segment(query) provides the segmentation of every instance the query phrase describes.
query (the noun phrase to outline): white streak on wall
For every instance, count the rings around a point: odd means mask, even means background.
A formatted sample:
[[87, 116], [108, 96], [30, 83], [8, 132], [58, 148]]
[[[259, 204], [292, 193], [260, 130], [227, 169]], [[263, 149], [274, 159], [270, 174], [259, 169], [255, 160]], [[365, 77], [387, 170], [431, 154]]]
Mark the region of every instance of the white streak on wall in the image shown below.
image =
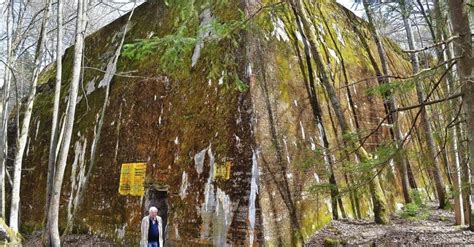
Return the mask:
[[276, 37], [277, 39], [277, 40], [286, 42], [290, 40], [287, 33], [286, 34], [285, 26], [284, 22], [279, 18], [271, 18], [274, 20], [272, 20], [274, 28], [272, 35]]
[[180, 190], [180, 196], [183, 201], [185, 197], [186, 197], [187, 193], [186, 191], [188, 186], [188, 176], [186, 172], [184, 171], [183, 170], [181, 183]]
[[300, 123], [301, 133], [303, 141], [304, 139], [305, 141], [305, 132], [304, 127], [302, 121], [298, 122]]
[[257, 154], [255, 150], [253, 150], [252, 159], [251, 182], [250, 186], [251, 188], [249, 198], [249, 214], [248, 218], [249, 222], [249, 246], [253, 246], [254, 241], [255, 237], [255, 233], [256, 211], [256, 202], [258, 191], [258, 184], [259, 174], [257, 158]]
[[40, 124], [40, 120], [38, 120], [36, 128], [35, 135], [34, 139], [36, 140], [39, 130]]
[[201, 174], [203, 170], [203, 166], [206, 152], [207, 152], [207, 148], [206, 148], [202, 150], [194, 156], [195, 168], [199, 176]]

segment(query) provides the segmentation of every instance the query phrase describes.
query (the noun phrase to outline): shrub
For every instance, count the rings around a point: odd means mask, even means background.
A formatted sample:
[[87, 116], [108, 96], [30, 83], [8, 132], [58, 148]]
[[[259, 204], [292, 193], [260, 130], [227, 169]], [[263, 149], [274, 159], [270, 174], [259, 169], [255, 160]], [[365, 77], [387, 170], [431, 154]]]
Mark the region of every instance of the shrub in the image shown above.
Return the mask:
[[402, 214], [401, 214], [403, 218], [416, 217], [420, 208], [416, 203], [407, 203], [403, 209]]

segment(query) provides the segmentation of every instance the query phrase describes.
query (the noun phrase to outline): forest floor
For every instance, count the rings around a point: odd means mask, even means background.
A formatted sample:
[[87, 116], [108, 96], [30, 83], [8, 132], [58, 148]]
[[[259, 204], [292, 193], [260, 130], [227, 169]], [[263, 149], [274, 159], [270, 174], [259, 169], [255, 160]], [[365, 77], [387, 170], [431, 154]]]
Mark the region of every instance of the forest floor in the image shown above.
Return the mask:
[[[73, 247], [104, 247], [121, 246], [117, 244], [105, 239], [101, 238], [97, 236], [82, 234], [72, 234], [64, 237], [62, 244], [62, 246]], [[25, 240], [22, 245], [24, 247], [36, 247], [41, 246], [41, 240], [40, 235], [36, 234], [33, 236], [27, 236]]]
[[[385, 225], [378, 225], [368, 220], [355, 220], [351, 219], [337, 220], [331, 222], [313, 236], [306, 246], [398, 246], [474, 246], [474, 232], [469, 231], [464, 227], [454, 225], [454, 215], [452, 211], [443, 210], [437, 209], [435, 204], [431, 203], [425, 207], [418, 210], [416, 216], [408, 216], [401, 213], [391, 215], [391, 224]], [[121, 246], [100, 237], [89, 235], [69, 235], [64, 238], [63, 246]], [[32, 247], [41, 246], [39, 235], [27, 236], [23, 244], [24, 247]]]
[[391, 223], [387, 225], [379, 225], [367, 220], [336, 220], [331, 222], [313, 236], [306, 246], [474, 246], [474, 232], [469, 231], [464, 227], [454, 225], [454, 212], [437, 209], [434, 204], [428, 204], [419, 215], [414, 217], [400, 216], [403, 214], [393, 214], [391, 217]]

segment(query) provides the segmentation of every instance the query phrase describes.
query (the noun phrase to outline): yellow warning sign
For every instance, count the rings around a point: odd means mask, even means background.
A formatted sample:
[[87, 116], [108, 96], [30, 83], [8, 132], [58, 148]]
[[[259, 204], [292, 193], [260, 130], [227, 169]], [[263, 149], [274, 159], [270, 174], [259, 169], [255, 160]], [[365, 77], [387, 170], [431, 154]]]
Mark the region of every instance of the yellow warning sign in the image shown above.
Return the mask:
[[214, 170], [214, 174], [213, 174], [215, 178], [219, 178], [225, 180], [231, 179], [230, 178], [230, 176], [232, 164], [230, 161], [227, 161], [223, 164], [217, 164]]
[[124, 163], [122, 165], [120, 177], [119, 194], [123, 195], [140, 196], [144, 196], [144, 183], [146, 171], [146, 163]]

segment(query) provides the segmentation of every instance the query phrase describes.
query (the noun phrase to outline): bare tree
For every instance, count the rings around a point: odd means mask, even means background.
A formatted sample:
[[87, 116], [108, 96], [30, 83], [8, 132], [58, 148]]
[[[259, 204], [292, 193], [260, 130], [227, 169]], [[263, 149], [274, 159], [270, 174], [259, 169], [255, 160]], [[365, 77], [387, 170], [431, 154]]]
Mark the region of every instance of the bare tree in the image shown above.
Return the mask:
[[0, 217], [5, 218], [5, 204], [6, 206], [5, 197], [6, 192], [5, 189], [5, 174], [6, 170], [7, 142], [7, 136], [8, 108], [8, 104], [10, 97], [10, 91], [12, 72], [12, 67], [11, 66], [13, 58], [12, 57], [12, 33], [11, 18], [12, 20], [11, 8], [7, 7], [6, 12], [6, 55], [5, 64], [4, 79], [1, 92], [2, 100], [0, 107], [0, 167], [1, 165], [0, 172]]
[[48, 244], [51, 241], [48, 234], [50, 225], [48, 221], [48, 215], [51, 195], [54, 179], [56, 159], [56, 151], [58, 143], [58, 132], [57, 134], [58, 126], [59, 105], [60, 101], [60, 94], [62, 79], [62, 66], [63, 44], [63, 0], [58, 0], [57, 5], [57, 26], [56, 55], [56, 78], [54, 98], [53, 114], [52, 118], [51, 131], [50, 146], [49, 153], [48, 166], [46, 190], [45, 213], [45, 217], [46, 225], [44, 232], [44, 236], [43, 241], [47, 240]]
[[[381, 64], [381, 71], [378, 67], [376, 63], [372, 61], [372, 65], [376, 71], [378, 83], [382, 85], [390, 83], [390, 79], [386, 76], [389, 74], [388, 61], [385, 48], [379, 35], [376, 30], [373, 18], [373, 14], [369, 4], [368, 0], [362, 0], [365, 12], [367, 16], [369, 30], [376, 45]], [[398, 121], [398, 114], [394, 111], [396, 108], [396, 102], [391, 92], [384, 93], [384, 107], [387, 114], [389, 114], [388, 123], [393, 127], [389, 130], [397, 148], [400, 148], [401, 142], [403, 138]], [[400, 168], [402, 189], [405, 201], [407, 203], [411, 202], [409, 191], [408, 169], [407, 160], [400, 155], [396, 155], [396, 163]], [[371, 51], [367, 49], [367, 53]]]
[[32, 23], [36, 20], [35, 16], [38, 16], [42, 10], [34, 13], [28, 24], [25, 23], [25, 16], [27, 12], [32, 12], [28, 5], [8, 0], [5, 4], [5, 14], [6, 12], [5, 26], [6, 54], [4, 55], [5, 59], [0, 60], [5, 65], [4, 74], [4, 80], [1, 89], [0, 122], [0, 197], [2, 200], [0, 203], [2, 217], [6, 217], [5, 210], [5, 197], [6, 193], [5, 188], [5, 176], [10, 177], [6, 166], [8, 157], [7, 128], [11, 105], [16, 103], [19, 110], [19, 101], [22, 96], [20, 92], [22, 88], [30, 86], [31, 74], [23, 63], [30, 59], [25, 59], [23, 46], [26, 40], [32, 38], [31, 32], [34, 25]]
[[[454, 41], [455, 52], [457, 58], [457, 70], [459, 78], [461, 82], [461, 91], [463, 95], [463, 105], [466, 116], [466, 126], [468, 141], [469, 164], [471, 173], [474, 171], [474, 91], [474, 57], [472, 43], [471, 41], [472, 37], [470, 26], [466, 0], [448, 0], [448, 4], [450, 12], [451, 21], [454, 35], [459, 36]], [[468, 203], [467, 209], [470, 210], [470, 215], [466, 215], [467, 218], [471, 218], [469, 222], [471, 231], [474, 231], [474, 212]], [[474, 189], [474, 176], [470, 176], [470, 187], [471, 201], [474, 197], [473, 193]], [[469, 178], [469, 173], [463, 173], [464, 177]], [[470, 189], [466, 184], [466, 190]]]
[[[466, 193], [463, 194], [462, 185], [462, 175], [461, 177], [462, 168], [467, 166], [462, 164], [462, 146], [460, 142], [461, 128], [461, 124], [455, 124], [457, 125], [451, 128], [451, 140], [450, 144], [451, 152], [451, 159], [453, 187], [455, 222], [459, 225], [463, 225], [469, 217], [466, 217], [465, 210], [469, 210], [464, 206], [466, 199], [469, 195]], [[443, 42], [442, 38], [449, 39], [448, 37], [452, 37], [451, 31], [448, 27], [445, 14], [442, 14], [440, 1], [434, 0], [434, 10], [437, 35], [432, 38], [437, 42]], [[438, 63], [452, 60], [454, 55], [452, 43], [447, 43], [441, 47], [437, 45]], [[449, 120], [452, 123], [456, 122], [459, 115], [453, 109], [461, 109], [462, 103], [460, 99], [456, 99], [448, 103], [449, 113]], [[451, 70], [446, 80], [446, 94], [451, 95], [458, 91], [458, 90], [455, 84], [455, 70]], [[468, 173], [467, 168], [465, 173]]]
[[23, 157], [29, 131], [30, 123], [36, 92], [36, 88], [40, 73], [41, 67], [41, 59], [43, 51], [44, 42], [46, 39], [46, 26], [49, 16], [49, 10], [51, 7], [51, 3], [49, 0], [45, 2], [45, 11], [41, 25], [41, 29], [35, 52], [35, 67], [33, 73], [32, 83], [22, 123], [20, 134], [17, 141], [17, 150], [14, 162], [14, 170], [11, 201], [10, 218], [10, 226], [14, 231], [18, 232], [19, 224], [18, 215], [19, 217], [20, 197], [21, 173]]
[[[428, 114], [424, 105], [423, 104], [425, 96], [424, 95], [423, 86], [418, 79], [415, 83], [418, 102], [421, 106], [421, 124], [424, 131], [428, 146], [430, 163], [430, 170], [434, 179], [434, 180], [439, 202], [439, 208], [444, 208], [446, 205], [446, 195], [444, 181], [440, 168], [439, 161], [434, 140], [433, 138], [432, 129], [429, 120]], [[408, 9], [407, 2], [403, 0], [399, 2], [400, 7], [408, 44], [409, 50], [416, 50], [412, 27], [410, 20], [410, 14]], [[418, 74], [420, 70], [420, 66], [417, 53], [410, 53], [410, 57], [412, 65], [413, 74]]]
[[65, 118], [64, 136], [61, 142], [61, 146], [58, 160], [54, 175], [54, 180], [52, 189], [52, 193], [50, 201], [48, 217], [51, 243], [52, 246], [60, 246], [59, 223], [59, 212], [60, 198], [63, 179], [66, 166], [74, 123], [75, 114], [81, 70], [81, 65], [83, 57], [83, 51], [85, 30], [87, 19], [86, 12], [87, 4], [87, 0], [79, 0], [77, 8], [76, 37], [74, 52], [74, 57], [72, 75], [72, 79], [70, 85], [67, 112]]
[[77, 201], [73, 208], [71, 215], [63, 234], [68, 234], [72, 230], [77, 213], [83, 200], [83, 194], [89, 183], [91, 179], [93, 170], [94, 170], [96, 164], [96, 160], [98, 144], [100, 140], [105, 117], [106, 109], [109, 104], [110, 90], [110, 86], [113, 78], [116, 72], [117, 65], [122, 49], [129, 26], [130, 21], [133, 15], [135, 8], [135, 3], [128, 17], [127, 23], [124, 28], [122, 37], [117, 47], [114, 55], [108, 65], [106, 70], [102, 81], [106, 86], [106, 87], [103, 105], [101, 110], [98, 124], [95, 130], [96, 135], [95, 135], [91, 149], [91, 155], [89, 164], [87, 172], [81, 189], [77, 193]]

